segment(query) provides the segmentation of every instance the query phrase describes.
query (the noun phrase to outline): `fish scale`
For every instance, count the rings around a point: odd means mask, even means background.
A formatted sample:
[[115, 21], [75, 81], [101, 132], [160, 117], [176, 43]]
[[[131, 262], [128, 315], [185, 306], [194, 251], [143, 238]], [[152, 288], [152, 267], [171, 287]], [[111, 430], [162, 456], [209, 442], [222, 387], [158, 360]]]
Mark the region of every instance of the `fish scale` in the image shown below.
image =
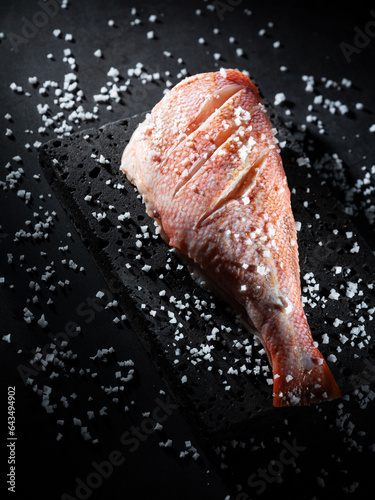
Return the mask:
[[[161, 234], [167, 243], [177, 249], [197, 266], [213, 291], [224, 297], [242, 316], [250, 331], [256, 334], [266, 350], [273, 372], [273, 406], [307, 405], [337, 398], [341, 393], [324, 359], [314, 344], [306, 317], [302, 307], [296, 230], [290, 202], [290, 192], [272, 127], [257, 89], [247, 76], [233, 69], [191, 76], [181, 81], [159, 102], [134, 133], [123, 154], [121, 168], [131, 182], [136, 185], [146, 204], [147, 213], [156, 219], [161, 228]], [[215, 143], [220, 130], [224, 130], [224, 121], [233, 132], [227, 137]]]

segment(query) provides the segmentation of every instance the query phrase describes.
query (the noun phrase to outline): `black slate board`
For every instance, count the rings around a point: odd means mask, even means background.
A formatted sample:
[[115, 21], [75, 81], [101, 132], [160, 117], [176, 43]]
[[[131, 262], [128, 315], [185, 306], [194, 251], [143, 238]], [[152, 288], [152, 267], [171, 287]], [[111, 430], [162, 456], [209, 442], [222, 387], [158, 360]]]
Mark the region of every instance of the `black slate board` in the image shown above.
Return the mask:
[[[116, 296], [128, 319], [163, 376], [175, 400], [181, 405], [189, 421], [202, 435], [214, 438], [243, 431], [256, 421], [286, 417], [290, 409], [275, 410], [272, 406], [272, 386], [267, 381], [271, 376], [265, 354], [259, 354], [261, 348], [239, 323], [231, 310], [194, 282], [186, 268], [155, 232], [154, 222], [145, 214], [143, 203], [136, 190], [119, 170], [121, 155], [135, 128], [145, 118], [143, 114], [111, 123], [99, 129], [89, 129], [69, 137], [50, 141], [41, 147], [40, 160], [44, 173], [92, 254], [109, 287]], [[319, 285], [318, 300], [313, 298], [305, 306], [313, 336], [324, 356], [334, 353], [338, 361], [329, 364], [342, 390], [346, 393], [370, 381], [361, 374], [374, 346], [374, 327], [371, 321], [366, 328], [367, 342], [363, 348], [358, 348], [359, 340], [351, 342], [350, 330], [356, 317], [356, 307], [365, 300], [369, 309], [375, 306], [374, 290], [369, 289], [373, 280], [371, 269], [375, 269], [374, 258], [348, 217], [343, 212], [313, 168], [296, 160], [304, 156], [302, 148], [268, 103], [269, 116], [278, 131], [284, 165], [292, 195], [294, 218], [302, 224], [298, 237], [302, 285], [306, 286], [305, 273], [311, 273]], [[364, 285], [366, 292], [351, 298], [344, 295], [348, 279]], [[340, 292], [340, 300], [333, 300], [328, 298], [332, 288]], [[355, 241], [361, 247], [358, 253], [351, 253]], [[343, 272], [337, 274], [332, 271], [333, 266], [342, 266]], [[344, 323], [338, 329], [334, 324], [336, 317]], [[322, 343], [323, 333], [329, 336], [329, 344]], [[343, 344], [341, 334], [346, 334], [350, 340]], [[101, 154], [106, 159], [105, 164], [99, 161]], [[347, 231], [354, 234], [349, 240], [346, 235]], [[117, 217], [129, 213], [123, 221]], [[311, 298], [314, 293], [304, 291]]]

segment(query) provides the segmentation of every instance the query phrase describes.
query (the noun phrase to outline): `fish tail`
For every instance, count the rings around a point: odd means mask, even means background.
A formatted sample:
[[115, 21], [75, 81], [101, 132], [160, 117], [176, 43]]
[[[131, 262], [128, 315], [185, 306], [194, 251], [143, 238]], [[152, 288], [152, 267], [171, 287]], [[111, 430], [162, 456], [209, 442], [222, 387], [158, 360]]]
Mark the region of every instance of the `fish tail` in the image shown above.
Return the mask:
[[318, 357], [310, 358], [313, 366], [294, 368], [292, 372], [279, 364], [277, 360], [273, 360], [274, 384], [273, 404], [275, 407], [288, 406], [305, 406], [342, 397], [341, 392], [326, 362], [317, 350]]
[[327, 364], [320, 351], [314, 344], [310, 329], [303, 311], [295, 311], [296, 315], [293, 322], [287, 314], [274, 315], [264, 324], [261, 339], [267, 353], [273, 372], [273, 403], [274, 407], [289, 406], [307, 406], [342, 397], [341, 392]]

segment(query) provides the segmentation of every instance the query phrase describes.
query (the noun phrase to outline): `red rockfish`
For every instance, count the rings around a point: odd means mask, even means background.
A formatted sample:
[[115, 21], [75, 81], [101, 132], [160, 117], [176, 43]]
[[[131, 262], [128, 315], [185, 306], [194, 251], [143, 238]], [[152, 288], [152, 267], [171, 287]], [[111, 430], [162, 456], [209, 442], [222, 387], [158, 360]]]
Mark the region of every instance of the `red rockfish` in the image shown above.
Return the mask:
[[121, 168], [143, 197], [148, 214], [159, 224], [164, 240], [193, 262], [213, 291], [224, 297], [244, 319], [250, 332], [256, 335], [264, 347], [273, 371], [273, 406], [308, 405], [340, 397], [341, 393], [326, 362], [314, 343], [301, 301], [300, 276], [296, 230], [290, 202], [290, 192], [274, 132], [258, 90], [246, 75], [231, 69], [199, 74], [184, 79], [168, 92], [146, 117], [133, 134], [123, 153]]

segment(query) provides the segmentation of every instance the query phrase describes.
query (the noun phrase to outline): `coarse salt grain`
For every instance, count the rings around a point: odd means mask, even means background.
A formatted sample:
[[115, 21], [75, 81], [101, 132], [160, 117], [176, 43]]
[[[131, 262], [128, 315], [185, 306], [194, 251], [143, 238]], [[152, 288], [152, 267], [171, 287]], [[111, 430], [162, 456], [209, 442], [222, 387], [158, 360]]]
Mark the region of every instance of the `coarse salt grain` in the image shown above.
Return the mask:
[[337, 357], [333, 354], [329, 354], [327, 357], [327, 359], [330, 363], [331, 362], [335, 363], [337, 361]]
[[278, 105], [286, 100], [286, 97], [284, 93], [282, 92], [275, 94], [274, 103], [276, 105]]
[[48, 324], [47, 319], [46, 321], [45, 316], [46, 315], [42, 314], [38, 321], [38, 325], [42, 328], [45, 328]]
[[340, 295], [336, 290], [332, 289], [330, 291], [329, 298], [335, 300], [339, 300]]
[[120, 75], [119, 70], [113, 67], [111, 67], [107, 74], [107, 76], [109, 76], [115, 79]]

